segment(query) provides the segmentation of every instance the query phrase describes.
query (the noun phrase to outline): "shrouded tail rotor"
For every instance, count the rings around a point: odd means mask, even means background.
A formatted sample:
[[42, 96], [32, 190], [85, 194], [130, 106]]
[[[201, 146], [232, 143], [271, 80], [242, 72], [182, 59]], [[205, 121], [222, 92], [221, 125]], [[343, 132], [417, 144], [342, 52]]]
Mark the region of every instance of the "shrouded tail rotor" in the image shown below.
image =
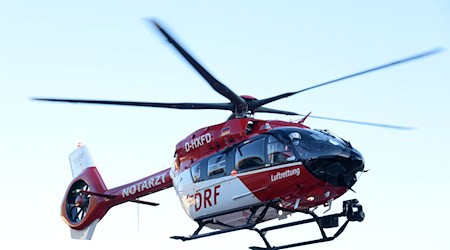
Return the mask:
[[78, 223], [83, 220], [86, 215], [88, 210], [91, 197], [90, 193], [81, 192], [84, 191], [90, 191], [89, 185], [83, 180], [78, 180], [70, 187], [66, 201], [66, 212], [68, 216], [68, 220], [72, 223]]

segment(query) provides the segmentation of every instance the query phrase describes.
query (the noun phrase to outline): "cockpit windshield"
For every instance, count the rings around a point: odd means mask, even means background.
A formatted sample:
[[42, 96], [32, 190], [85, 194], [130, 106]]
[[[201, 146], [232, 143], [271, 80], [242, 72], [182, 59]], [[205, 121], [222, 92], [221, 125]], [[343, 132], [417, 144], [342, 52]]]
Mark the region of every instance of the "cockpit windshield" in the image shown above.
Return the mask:
[[333, 185], [349, 188], [356, 182], [358, 173], [364, 170], [364, 161], [360, 153], [355, 149], [346, 141], [326, 130], [315, 130], [306, 128], [290, 127], [274, 128], [270, 133], [275, 137], [286, 144], [296, 156], [295, 161], [301, 161], [305, 168], [318, 178]]
[[298, 128], [291, 127], [293, 128], [283, 128], [283, 131], [288, 137], [301, 159], [308, 159], [318, 157], [325, 155], [338, 155], [342, 153], [348, 145], [348, 143], [339, 137], [325, 130], [318, 130]]

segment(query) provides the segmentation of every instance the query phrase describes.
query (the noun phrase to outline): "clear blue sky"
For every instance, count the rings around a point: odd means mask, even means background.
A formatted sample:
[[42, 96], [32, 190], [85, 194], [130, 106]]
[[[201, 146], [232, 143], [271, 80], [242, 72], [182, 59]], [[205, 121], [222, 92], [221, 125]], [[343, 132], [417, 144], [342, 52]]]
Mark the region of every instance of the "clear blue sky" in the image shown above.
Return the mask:
[[[313, 128], [328, 128], [349, 141], [363, 153], [369, 170], [355, 186], [356, 194], [348, 194], [333, 205], [338, 212], [344, 199], [358, 198], [364, 206], [367, 216], [365, 222], [351, 224], [341, 237], [333, 242], [310, 246], [302, 249], [449, 249], [446, 231], [450, 222], [448, 193], [450, 176], [448, 157], [450, 138], [450, 3], [446, 1], [246, 1], [171, 1], [167, 3], [152, 1], [18, 1], [0, 2], [0, 109], [1, 119], [0, 140], [0, 187], [2, 191], [0, 237], [2, 244], [15, 243], [15, 248], [32, 247], [62, 247], [66, 249], [137, 248], [159, 249], [156, 244], [172, 249], [211, 249], [243, 249], [252, 245], [262, 246], [262, 242], [254, 232], [241, 232], [188, 242], [171, 241], [170, 235], [190, 235], [197, 226], [184, 213], [172, 189], [145, 198], [162, 204], [158, 207], [140, 206], [140, 232], [137, 231], [137, 204], [127, 204], [113, 208], [99, 224], [91, 242], [71, 241], [68, 229], [59, 216], [61, 201], [71, 177], [68, 155], [80, 141], [88, 145], [107, 186], [111, 188], [132, 181], [170, 166], [176, 143], [198, 128], [225, 121], [229, 114], [221, 111], [186, 111], [146, 108], [61, 104], [32, 102], [28, 98], [34, 96], [169, 102], [206, 102], [227, 101], [212, 90], [143, 19], [155, 16], [219, 79], [235, 92], [262, 98], [302, 88], [440, 46], [448, 50], [438, 55], [300, 94], [274, 103], [268, 107], [326, 116], [416, 127], [414, 131], [398, 131], [310, 119], [306, 123]], [[305, 227], [268, 235], [275, 245], [303, 237], [319, 236], [316, 228]], [[259, 118], [291, 119], [280, 115], [264, 115]]]

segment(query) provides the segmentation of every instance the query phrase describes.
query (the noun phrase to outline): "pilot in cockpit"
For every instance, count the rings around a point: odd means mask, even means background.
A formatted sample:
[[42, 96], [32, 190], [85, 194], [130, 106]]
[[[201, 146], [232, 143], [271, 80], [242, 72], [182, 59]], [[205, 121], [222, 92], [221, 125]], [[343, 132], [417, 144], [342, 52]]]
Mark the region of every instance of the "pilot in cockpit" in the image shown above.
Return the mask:
[[299, 132], [291, 132], [289, 135], [290, 138], [292, 142], [295, 146], [298, 146], [300, 141], [301, 137]]
[[280, 164], [289, 161], [293, 161], [295, 158], [295, 156], [287, 145], [274, 137], [269, 137], [268, 146], [268, 151], [269, 159], [270, 163]]

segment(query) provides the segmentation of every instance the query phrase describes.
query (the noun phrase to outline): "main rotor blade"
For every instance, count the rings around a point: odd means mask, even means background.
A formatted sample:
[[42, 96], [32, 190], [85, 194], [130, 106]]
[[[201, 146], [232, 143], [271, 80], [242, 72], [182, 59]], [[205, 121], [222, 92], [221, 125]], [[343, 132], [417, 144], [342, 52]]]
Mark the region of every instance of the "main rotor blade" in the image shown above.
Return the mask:
[[253, 111], [256, 110], [257, 110], [262, 106], [271, 102], [284, 98], [291, 96], [298, 93], [299, 92], [288, 92], [279, 95], [263, 99], [258, 100], [254, 100], [250, 102], [249, 103], [249, 110]]
[[33, 100], [42, 101], [58, 102], [81, 103], [97, 104], [112, 105], [137, 106], [146, 107], [157, 107], [161, 108], [182, 109], [207, 109], [224, 110], [228, 110], [232, 111], [234, 106], [230, 103], [169, 103], [147, 102], [143, 102], [121, 101], [99, 100], [70, 99], [45, 98], [32, 98]]
[[260, 107], [256, 109], [255, 112], [264, 113], [272, 113], [276, 114], [293, 115], [299, 115], [299, 114], [294, 112], [288, 111], [286, 111], [274, 109], [264, 107]]
[[[335, 121], [349, 123], [363, 125], [379, 127], [387, 128], [391, 129], [406, 130], [412, 130], [416, 128], [402, 126], [385, 124], [375, 123], [359, 121], [343, 119], [327, 117], [317, 116], [310, 115], [308, 116], [312, 118], [321, 119]], [[305, 116], [307, 115], [301, 114], [299, 115], [303, 116]]]
[[386, 68], [399, 64], [414, 60], [435, 54], [443, 51], [443, 48], [436, 48], [431, 50], [402, 59], [388, 63], [375, 67], [342, 77], [329, 81], [308, 87], [298, 91], [281, 94], [276, 96], [258, 100], [252, 101], [249, 105], [249, 110], [253, 110], [266, 104], [274, 101], [294, 95], [302, 92], [334, 83], [340, 81], [358, 76]]
[[228, 88], [228, 87], [221, 83], [193, 58], [187, 51], [183, 49], [179, 43], [174, 40], [172, 36], [171, 36], [158, 24], [156, 20], [149, 19], [163, 35], [187, 61], [191, 64], [200, 75], [207, 81], [214, 90], [231, 101], [231, 102], [237, 106], [244, 106], [247, 102], [241, 97]]

